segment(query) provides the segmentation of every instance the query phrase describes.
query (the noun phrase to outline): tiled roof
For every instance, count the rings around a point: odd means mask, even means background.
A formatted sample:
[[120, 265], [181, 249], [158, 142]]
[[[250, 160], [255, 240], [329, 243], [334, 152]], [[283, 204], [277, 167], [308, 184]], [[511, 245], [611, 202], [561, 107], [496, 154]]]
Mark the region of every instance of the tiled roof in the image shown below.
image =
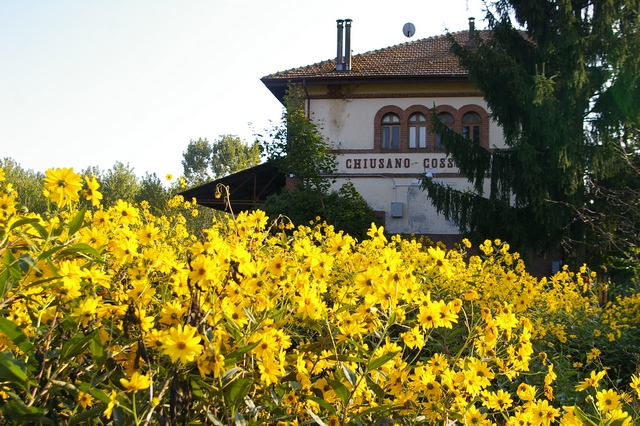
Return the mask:
[[[271, 80], [310, 78], [381, 77], [416, 76], [467, 76], [467, 71], [461, 67], [456, 57], [450, 50], [450, 42], [446, 35], [438, 35], [352, 56], [351, 71], [336, 71], [336, 58], [314, 64], [279, 72], [263, 77], [262, 81]], [[470, 36], [468, 31], [451, 33], [459, 44], [464, 45]], [[484, 36], [485, 31], [479, 33]]]

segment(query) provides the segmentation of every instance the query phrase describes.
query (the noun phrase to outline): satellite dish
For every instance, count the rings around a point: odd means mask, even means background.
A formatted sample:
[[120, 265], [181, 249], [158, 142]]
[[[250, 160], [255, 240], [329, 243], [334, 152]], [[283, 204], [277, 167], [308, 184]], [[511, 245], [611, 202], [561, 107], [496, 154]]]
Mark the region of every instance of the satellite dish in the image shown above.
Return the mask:
[[406, 23], [403, 27], [403, 33], [406, 37], [410, 38], [411, 37], [415, 34], [415, 26], [411, 23]]

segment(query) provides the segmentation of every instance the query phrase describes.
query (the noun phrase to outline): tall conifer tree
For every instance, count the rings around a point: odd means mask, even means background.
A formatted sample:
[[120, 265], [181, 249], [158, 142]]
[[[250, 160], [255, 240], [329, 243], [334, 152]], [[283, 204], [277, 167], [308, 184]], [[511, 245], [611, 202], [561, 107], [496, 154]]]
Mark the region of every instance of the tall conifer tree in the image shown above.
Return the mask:
[[[470, 78], [482, 92], [495, 120], [503, 129], [506, 149], [485, 149], [454, 133], [434, 119], [431, 126], [441, 135], [443, 144], [475, 191], [463, 192], [441, 185], [429, 178], [423, 178], [423, 185], [438, 210], [472, 236], [483, 238], [503, 238], [520, 250], [536, 249], [540, 254], [561, 244], [580, 261], [584, 261], [589, 250], [586, 238], [597, 215], [589, 217], [586, 212], [596, 196], [594, 189], [598, 182], [605, 183], [611, 174], [620, 172], [621, 157], [637, 153], [637, 130], [640, 123], [640, 85], [639, 0], [499, 0], [487, 5], [488, 30], [471, 33], [473, 42], [461, 46], [451, 37], [452, 49], [469, 72]], [[487, 176], [490, 182], [489, 192], [485, 193], [484, 183]]]

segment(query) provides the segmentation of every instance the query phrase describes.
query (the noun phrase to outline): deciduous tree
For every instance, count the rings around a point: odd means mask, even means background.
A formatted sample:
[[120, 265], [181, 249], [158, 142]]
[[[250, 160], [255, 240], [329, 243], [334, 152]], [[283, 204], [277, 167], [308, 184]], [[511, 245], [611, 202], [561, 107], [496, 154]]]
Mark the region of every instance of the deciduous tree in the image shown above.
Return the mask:
[[254, 166], [260, 163], [261, 148], [257, 141], [249, 145], [237, 136], [228, 134], [220, 136], [218, 140], [210, 142], [206, 139], [191, 140], [183, 156], [182, 164], [186, 181], [189, 186], [196, 186]]

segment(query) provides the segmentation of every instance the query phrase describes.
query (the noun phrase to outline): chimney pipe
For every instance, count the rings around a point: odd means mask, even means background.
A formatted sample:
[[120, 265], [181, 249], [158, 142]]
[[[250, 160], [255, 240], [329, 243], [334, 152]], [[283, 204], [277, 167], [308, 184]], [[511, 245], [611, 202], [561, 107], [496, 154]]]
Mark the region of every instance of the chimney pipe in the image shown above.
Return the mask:
[[343, 70], [343, 20], [338, 18], [337, 23], [337, 51], [336, 66], [336, 70]]
[[350, 38], [351, 30], [351, 25], [352, 19], [345, 19], [345, 44], [344, 61], [345, 65], [344, 66], [344, 70], [349, 71], [351, 70], [351, 42]]
[[465, 48], [469, 51], [474, 51], [475, 49], [475, 18], [471, 17], [469, 19], [469, 28], [468, 39], [465, 43]]

